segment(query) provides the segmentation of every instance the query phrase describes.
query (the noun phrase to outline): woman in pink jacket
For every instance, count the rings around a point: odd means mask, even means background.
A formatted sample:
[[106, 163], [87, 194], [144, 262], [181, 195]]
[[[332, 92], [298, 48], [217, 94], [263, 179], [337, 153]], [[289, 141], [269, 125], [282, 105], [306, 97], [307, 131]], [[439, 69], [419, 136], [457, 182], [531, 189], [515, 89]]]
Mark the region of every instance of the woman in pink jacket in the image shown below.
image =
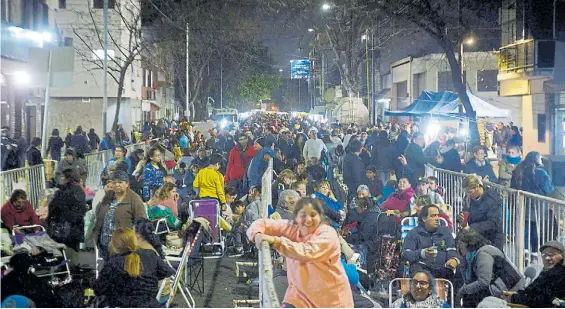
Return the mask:
[[323, 209], [318, 200], [310, 198], [303, 198], [297, 202], [294, 212], [295, 221], [263, 219], [256, 220], [246, 232], [249, 239], [258, 243], [265, 241], [287, 258], [287, 274], [289, 285], [281, 307], [292, 308], [303, 308], [307, 307], [314, 308], [324, 307], [329, 308], [353, 308], [353, 301], [352, 292], [344, 269], [340, 260], [340, 244], [336, 230], [327, 224], [322, 223]]

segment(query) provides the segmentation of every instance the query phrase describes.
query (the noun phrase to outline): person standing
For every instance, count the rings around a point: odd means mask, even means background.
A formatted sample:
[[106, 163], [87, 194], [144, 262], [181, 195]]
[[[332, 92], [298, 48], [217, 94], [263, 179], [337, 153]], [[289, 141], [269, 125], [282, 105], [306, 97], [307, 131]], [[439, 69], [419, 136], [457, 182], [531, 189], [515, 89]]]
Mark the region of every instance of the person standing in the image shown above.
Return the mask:
[[31, 166], [43, 164], [43, 160], [40, 149], [41, 147], [41, 139], [37, 137], [34, 137], [31, 142], [30, 147], [28, 148], [26, 156], [27, 156], [28, 165]]
[[355, 139], [349, 143], [348, 147], [351, 151], [345, 157], [343, 163], [343, 171], [344, 169], [343, 178], [344, 182], [349, 189], [348, 197], [347, 201], [348, 207], [351, 206], [352, 201], [355, 196], [357, 188], [361, 185], [367, 183], [365, 167], [359, 156], [362, 150], [362, 145], [360, 141]]
[[46, 153], [50, 154], [52, 160], [59, 161], [61, 160], [61, 150], [64, 146], [64, 142], [63, 140], [59, 135], [59, 130], [57, 129], [53, 129], [52, 134], [48, 142], [48, 147], [46, 151]]
[[91, 150], [95, 150], [99, 148], [98, 147], [101, 141], [99, 137], [95, 132], [95, 128], [91, 128], [87, 136], [88, 136], [90, 148]]
[[1, 130], [1, 148], [0, 152], [1, 156], [1, 170], [6, 171], [18, 168], [22, 165], [19, 158], [18, 151], [19, 147], [16, 141], [9, 137], [9, 127], [4, 126]]
[[225, 181], [228, 186], [236, 189], [239, 196], [243, 195], [245, 191], [245, 183], [244, 179], [251, 162], [256, 155], [255, 147], [250, 144], [250, 140], [244, 133], [240, 133], [238, 137], [238, 144], [230, 150], [226, 171]]
[[326, 153], [328, 150], [326, 146], [323, 141], [317, 138], [317, 134], [315, 130], [309, 130], [309, 138], [306, 142], [303, 149], [302, 154], [305, 161], [308, 162], [311, 158], [316, 157], [320, 162], [322, 155], [322, 153], [325, 149]]

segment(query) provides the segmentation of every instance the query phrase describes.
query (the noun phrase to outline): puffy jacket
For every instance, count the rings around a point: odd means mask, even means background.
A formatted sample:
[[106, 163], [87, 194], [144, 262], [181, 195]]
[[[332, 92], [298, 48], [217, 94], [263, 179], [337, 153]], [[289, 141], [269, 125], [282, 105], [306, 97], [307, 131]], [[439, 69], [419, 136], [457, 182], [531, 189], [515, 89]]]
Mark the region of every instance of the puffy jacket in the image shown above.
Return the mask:
[[484, 237], [488, 239], [493, 245], [503, 251], [504, 239], [505, 237], [502, 229], [503, 223], [502, 215], [503, 211], [503, 203], [498, 193], [489, 188], [484, 188], [484, 193], [478, 200], [471, 199], [468, 210], [469, 214], [468, 221], [469, 226], [479, 232]]
[[274, 158], [276, 156], [274, 151], [270, 147], [265, 147], [258, 153], [252, 161], [249, 168], [249, 173], [250, 187], [255, 186], [261, 184], [261, 181], [263, 174], [267, 167], [268, 163], [263, 159], [265, 154], [270, 154], [270, 156]]
[[378, 223], [378, 219], [381, 212], [378, 207], [373, 207], [369, 209], [360, 214], [357, 209], [350, 210], [348, 214], [344, 225], [349, 225], [353, 224], [357, 221], [357, 231], [352, 233], [351, 235], [347, 237], [347, 242], [356, 245], [366, 244], [369, 249], [377, 248], [374, 244], [376, 236], [377, 227]]
[[[426, 230], [424, 225], [419, 225], [408, 232], [403, 244], [403, 248], [402, 259], [411, 263], [411, 264], [420, 263], [424, 264], [433, 269], [439, 269], [443, 268], [446, 262], [450, 259], [457, 257], [455, 241], [451, 233], [448, 228], [440, 225], [435, 232], [429, 232]], [[438, 254], [434, 258], [426, 255], [422, 256], [422, 250], [433, 246], [437, 246]]]
[[242, 152], [240, 145], [239, 144], [230, 150], [230, 154], [228, 160], [225, 178], [225, 181], [228, 182], [232, 180], [242, 180], [253, 158], [257, 154], [253, 146], [250, 145], [245, 152]]

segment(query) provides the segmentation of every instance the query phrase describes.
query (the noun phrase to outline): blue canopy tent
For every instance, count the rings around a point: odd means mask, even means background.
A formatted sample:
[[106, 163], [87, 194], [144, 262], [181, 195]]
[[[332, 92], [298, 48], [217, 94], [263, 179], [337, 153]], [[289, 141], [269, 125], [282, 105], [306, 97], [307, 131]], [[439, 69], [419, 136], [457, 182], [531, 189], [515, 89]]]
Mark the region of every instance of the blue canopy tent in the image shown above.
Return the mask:
[[[448, 91], [439, 92], [427, 91], [423, 91], [421, 95], [410, 105], [402, 109], [394, 111], [385, 111], [385, 116], [426, 116], [453, 117], [459, 115], [459, 99], [457, 93]], [[508, 110], [499, 108], [477, 97], [469, 91], [467, 91], [471, 104], [476, 113], [477, 117], [484, 118], [510, 118], [510, 113]]]

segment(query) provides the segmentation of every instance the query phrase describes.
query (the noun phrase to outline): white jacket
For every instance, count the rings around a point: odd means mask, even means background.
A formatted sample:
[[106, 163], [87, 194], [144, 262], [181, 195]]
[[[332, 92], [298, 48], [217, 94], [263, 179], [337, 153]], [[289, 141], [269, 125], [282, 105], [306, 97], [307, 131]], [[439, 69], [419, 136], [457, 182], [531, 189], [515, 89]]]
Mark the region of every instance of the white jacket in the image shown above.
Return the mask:
[[303, 156], [307, 163], [310, 158], [315, 157], [319, 160], [321, 159], [321, 155], [323, 150], [327, 150], [327, 148], [324, 142], [320, 139], [310, 139], [306, 141], [306, 142], [303, 149]]

